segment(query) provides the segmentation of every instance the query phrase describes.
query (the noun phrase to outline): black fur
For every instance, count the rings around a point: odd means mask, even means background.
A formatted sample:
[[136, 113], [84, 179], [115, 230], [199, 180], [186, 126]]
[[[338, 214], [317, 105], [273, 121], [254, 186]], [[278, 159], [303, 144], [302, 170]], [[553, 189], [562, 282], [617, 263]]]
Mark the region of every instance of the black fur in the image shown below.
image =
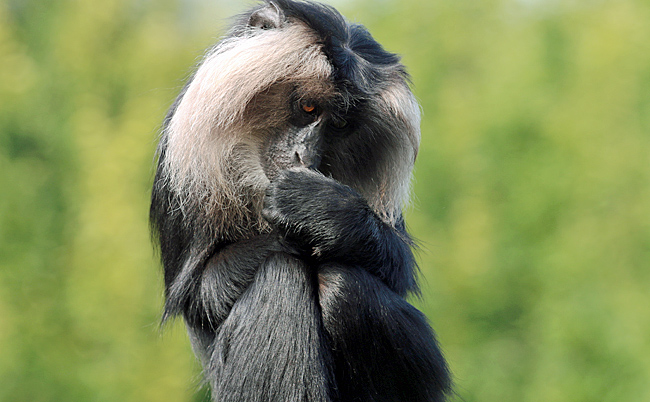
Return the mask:
[[[266, 192], [262, 214], [273, 229], [269, 234], [254, 228], [255, 207], [250, 205], [251, 229], [232, 231], [216, 225], [198, 200], [188, 203], [170, 190], [163, 167], [167, 147], [165, 130], [183, 96], [183, 91], [165, 119], [150, 212], [153, 231], [158, 237], [165, 274], [166, 300], [164, 318], [184, 316], [194, 349], [201, 360], [215, 401], [380, 401], [443, 401], [451, 388], [447, 366], [425, 317], [403, 299], [410, 292], [417, 292], [416, 269], [411, 240], [400, 217], [395, 225], [388, 224], [373, 211], [366, 199], [345, 180], [345, 175], [364, 175], [381, 165], [385, 153], [391, 152], [390, 131], [395, 128], [370, 109], [350, 129], [357, 137], [327, 144], [320, 173], [304, 168], [291, 168], [279, 171]], [[258, 29], [273, 29], [289, 18], [301, 20], [321, 36], [325, 52], [336, 71], [335, 80], [349, 99], [351, 117], [386, 84], [387, 70], [406, 77], [397, 57], [385, 51], [362, 26], [348, 24], [333, 8], [316, 3], [274, 0], [275, 9], [255, 9], [242, 20]], [[237, 36], [242, 28], [234, 28], [230, 33]]]
[[416, 288], [415, 277], [415, 261], [410, 248], [411, 242], [403, 227], [394, 228], [380, 220], [359, 194], [351, 188], [310, 170], [297, 168], [283, 171], [271, 184], [267, 192], [264, 215], [267, 220], [278, 228], [284, 241], [290, 243], [297, 243], [306, 248], [301, 254], [312, 256], [317, 264], [326, 264], [332, 262], [363, 268], [380, 279], [393, 291], [402, 296]]

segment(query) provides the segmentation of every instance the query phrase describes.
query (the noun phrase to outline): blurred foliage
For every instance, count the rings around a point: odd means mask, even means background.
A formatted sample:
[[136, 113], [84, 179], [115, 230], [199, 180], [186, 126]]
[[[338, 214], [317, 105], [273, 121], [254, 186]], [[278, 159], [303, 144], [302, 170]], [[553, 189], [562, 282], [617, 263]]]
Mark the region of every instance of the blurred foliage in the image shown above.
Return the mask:
[[[423, 107], [423, 136], [414, 185], [415, 198], [406, 220], [421, 243], [420, 262], [423, 275], [423, 298], [413, 300], [432, 320], [455, 374], [459, 401], [523, 401], [650, 401], [650, 10], [649, 1], [469, 0], [360, 0], [352, 3], [334, 2], [351, 19], [365, 24], [385, 47], [402, 54]], [[0, 0], [0, 401], [200, 401], [199, 372], [180, 322], [159, 330], [162, 289], [160, 269], [148, 235], [147, 211], [157, 130], [163, 115], [202, 52], [223, 30], [225, 18], [246, 6], [196, 0], [56, 0]]]

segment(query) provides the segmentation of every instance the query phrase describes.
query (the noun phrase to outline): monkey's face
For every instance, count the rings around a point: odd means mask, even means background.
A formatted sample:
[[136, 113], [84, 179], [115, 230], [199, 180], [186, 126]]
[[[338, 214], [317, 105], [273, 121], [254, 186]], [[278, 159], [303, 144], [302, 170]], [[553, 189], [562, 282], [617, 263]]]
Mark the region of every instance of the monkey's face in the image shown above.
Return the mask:
[[348, 122], [345, 115], [337, 109], [332, 101], [322, 97], [317, 98], [300, 96], [293, 94], [287, 97], [286, 112], [286, 123], [279, 128], [268, 133], [262, 147], [263, 158], [262, 163], [265, 174], [271, 180], [282, 170], [294, 167], [302, 167], [327, 173], [327, 166], [320, 166], [324, 155], [332, 152], [339, 141], [350, 135]]
[[270, 137], [268, 147], [265, 153], [264, 168], [266, 175], [271, 179], [276, 175], [277, 171], [293, 167], [305, 167], [311, 169], [318, 169], [320, 165], [325, 123], [323, 117], [316, 110], [316, 106], [309, 102], [298, 102], [292, 108], [292, 121], [288, 128]]

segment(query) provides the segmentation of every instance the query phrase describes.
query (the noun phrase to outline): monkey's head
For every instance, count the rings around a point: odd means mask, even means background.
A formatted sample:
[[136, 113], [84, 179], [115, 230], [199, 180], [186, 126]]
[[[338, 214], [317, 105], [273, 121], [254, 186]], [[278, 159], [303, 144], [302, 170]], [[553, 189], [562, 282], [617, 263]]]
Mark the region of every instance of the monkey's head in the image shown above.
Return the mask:
[[355, 189], [385, 221], [395, 224], [408, 197], [410, 177], [419, 142], [419, 107], [408, 86], [408, 77], [397, 56], [384, 50], [362, 26], [348, 23], [336, 10], [322, 4], [287, 0], [272, 0], [242, 16], [225, 38], [209, 51], [171, 110], [165, 122], [160, 147], [158, 178], [176, 200], [180, 213], [194, 212], [206, 215], [217, 230], [243, 234], [269, 229], [261, 216], [262, 203], [267, 186], [281, 170], [295, 168], [313, 169]]

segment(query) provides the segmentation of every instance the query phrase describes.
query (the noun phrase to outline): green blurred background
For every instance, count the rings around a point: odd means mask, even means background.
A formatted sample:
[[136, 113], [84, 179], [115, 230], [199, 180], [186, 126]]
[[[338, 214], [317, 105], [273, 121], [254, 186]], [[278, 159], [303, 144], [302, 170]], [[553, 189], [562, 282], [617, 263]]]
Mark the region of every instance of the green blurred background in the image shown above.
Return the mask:
[[[650, 402], [650, 1], [511, 0], [362, 0], [332, 3], [352, 20], [364, 23], [386, 48], [402, 54], [424, 110], [422, 147], [416, 169], [413, 204], [406, 213], [409, 225], [421, 244], [420, 261], [423, 274], [423, 298], [412, 301], [430, 316], [456, 377], [458, 401]], [[200, 373], [180, 322], [159, 329], [162, 289], [160, 269], [148, 235], [147, 212], [157, 131], [167, 108], [202, 53], [224, 30], [228, 17], [252, 4], [199, 0], [0, 0], [0, 401], [201, 401]]]

